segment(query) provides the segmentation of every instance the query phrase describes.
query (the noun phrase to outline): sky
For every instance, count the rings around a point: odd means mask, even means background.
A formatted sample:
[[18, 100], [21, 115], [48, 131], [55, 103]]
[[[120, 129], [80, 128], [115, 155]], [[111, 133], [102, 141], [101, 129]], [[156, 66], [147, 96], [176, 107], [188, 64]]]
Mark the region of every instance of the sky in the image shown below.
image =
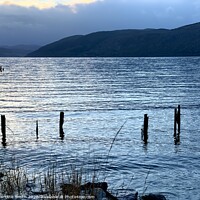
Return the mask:
[[163, 28], [171, 29], [193, 23], [200, 22], [200, 0], [0, 0], [0, 46], [5, 45], [31, 44], [44, 45], [72, 35], [83, 35], [99, 31], [105, 31], [127, 29]]

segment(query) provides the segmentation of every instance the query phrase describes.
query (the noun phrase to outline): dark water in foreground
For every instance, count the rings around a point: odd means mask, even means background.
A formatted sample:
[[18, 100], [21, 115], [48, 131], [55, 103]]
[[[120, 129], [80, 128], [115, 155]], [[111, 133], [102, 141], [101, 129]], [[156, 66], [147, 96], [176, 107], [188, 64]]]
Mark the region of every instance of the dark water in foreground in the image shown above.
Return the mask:
[[[88, 177], [95, 172], [96, 176], [101, 182], [105, 177], [110, 189], [114, 191], [125, 190], [129, 193], [133, 188], [141, 194], [147, 185], [147, 192], [161, 192], [169, 199], [200, 200], [200, 129], [199, 125], [200, 119], [200, 58], [196, 57], [192, 58], [35, 58], [0, 58], [0, 65], [4, 66], [5, 70], [0, 76], [0, 114], [5, 114], [7, 121], [7, 148], [0, 147], [0, 160], [8, 166], [14, 160], [18, 160], [18, 165], [23, 166], [38, 173], [46, 170], [50, 164], [56, 163], [58, 170], [68, 170], [72, 165], [83, 168]], [[181, 136], [179, 145], [174, 145], [173, 134], [173, 126], [174, 108], [181, 104]], [[149, 143], [145, 146], [141, 140], [141, 129], [143, 122], [143, 117], [146, 112], [149, 117]], [[65, 111], [65, 122], [64, 126], [65, 138], [61, 141], [58, 133], [59, 111]], [[39, 120], [39, 141], [35, 139], [35, 120]], [[124, 122], [126, 122], [115, 140], [109, 155], [107, 156], [114, 137]]]

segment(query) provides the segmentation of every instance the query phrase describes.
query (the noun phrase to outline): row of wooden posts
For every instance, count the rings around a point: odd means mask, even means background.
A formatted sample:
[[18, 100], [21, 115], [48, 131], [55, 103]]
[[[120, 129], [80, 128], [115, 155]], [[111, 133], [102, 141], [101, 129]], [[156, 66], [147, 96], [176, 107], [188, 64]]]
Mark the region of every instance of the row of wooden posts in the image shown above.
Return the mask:
[[[174, 140], [175, 144], [178, 144], [180, 141], [180, 130], [181, 118], [180, 105], [178, 105], [178, 107], [174, 109]], [[148, 142], [148, 119], [149, 119], [147, 114], [145, 114], [144, 117], [144, 122], [141, 135], [142, 135], [142, 138], [145, 144], [149, 143]]]
[[[5, 148], [6, 144], [6, 119], [5, 115], [1, 115], [1, 124], [2, 140], [2, 144]], [[60, 112], [59, 130], [61, 140], [62, 139], [64, 139], [64, 133], [63, 129], [64, 119], [64, 112]], [[36, 139], [39, 139], [39, 132], [38, 123], [38, 119], [36, 122]]]
[[[175, 144], [178, 144], [180, 141], [180, 120], [181, 122], [180, 113], [180, 105], [178, 105], [178, 106], [174, 111], [174, 138]], [[144, 114], [144, 122], [143, 127], [141, 131], [142, 139], [146, 145], [148, 142], [148, 119], [149, 119], [147, 114]], [[1, 115], [1, 123], [2, 141], [2, 145], [5, 146], [6, 146], [6, 119], [5, 115]], [[59, 134], [61, 139], [63, 140], [64, 138], [63, 123], [64, 125], [64, 112], [60, 112], [59, 129]], [[36, 139], [40, 138], [39, 137], [38, 124], [38, 119], [36, 122]]]

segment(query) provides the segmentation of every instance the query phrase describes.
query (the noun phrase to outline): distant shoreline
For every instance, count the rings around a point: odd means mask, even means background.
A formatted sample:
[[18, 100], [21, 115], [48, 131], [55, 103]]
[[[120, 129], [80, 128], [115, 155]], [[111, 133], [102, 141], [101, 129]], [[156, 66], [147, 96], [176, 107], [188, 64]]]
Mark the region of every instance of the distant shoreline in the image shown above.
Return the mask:
[[181, 57], [196, 56], [200, 56], [200, 23], [196, 23], [189, 25], [185, 26], [174, 29], [150, 29], [136, 30], [136, 29], [109, 31], [102, 31], [93, 33], [86, 35], [76, 35], [64, 38], [58, 41], [49, 44], [42, 47], [37, 50], [30, 53], [25, 56], [30, 57]]
[[200, 23], [196, 23], [173, 29], [133, 29], [109, 31], [101, 31], [92, 33], [85, 35], [76, 35], [64, 38], [58, 41], [53, 42], [44, 46], [32, 45], [0, 46], [0, 57], [70, 57], [79, 57], [83, 58], [94, 57], [160, 57], [196, 57], [200, 56]]

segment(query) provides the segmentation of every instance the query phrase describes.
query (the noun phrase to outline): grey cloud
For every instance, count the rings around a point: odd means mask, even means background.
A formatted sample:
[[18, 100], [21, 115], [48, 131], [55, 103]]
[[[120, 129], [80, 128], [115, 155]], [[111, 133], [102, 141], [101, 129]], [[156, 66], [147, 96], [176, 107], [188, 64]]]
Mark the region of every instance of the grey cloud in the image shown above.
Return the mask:
[[85, 5], [83, 4], [77, 5], [75, 9], [76, 13], [73, 12], [70, 7], [61, 5], [54, 8], [42, 10], [35, 8], [26, 8], [15, 6], [0, 6], [0, 44], [46, 44], [70, 35], [81, 34], [86, 34], [92, 32], [104, 30], [129, 29], [156, 28], [173, 28], [200, 21], [200, 3], [195, 0], [168, 0], [164, 1], [152, 0], [105, 0], [94, 3]]

